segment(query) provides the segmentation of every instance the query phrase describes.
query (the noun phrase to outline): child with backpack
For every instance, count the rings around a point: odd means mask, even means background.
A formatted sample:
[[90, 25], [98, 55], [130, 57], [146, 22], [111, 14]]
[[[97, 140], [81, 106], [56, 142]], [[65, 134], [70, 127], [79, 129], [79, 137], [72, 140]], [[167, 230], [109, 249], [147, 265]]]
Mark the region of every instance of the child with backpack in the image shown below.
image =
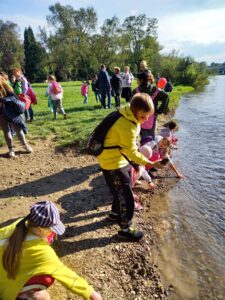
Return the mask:
[[[17, 68], [13, 69], [13, 74], [16, 78], [16, 81], [19, 81], [21, 84], [22, 90], [22, 94], [24, 94], [30, 97], [31, 103], [35, 105], [36, 103], [37, 105], [37, 98], [33, 90], [29, 84], [26, 78], [23, 74], [21, 69], [20, 68]], [[25, 111], [25, 118], [27, 122], [32, 122], [34, 119], [34, 114], [31, 104], [28, 110], [27, 108]]]
[[151, 166], [154, 164], [138, 151], [136, 141], [140, 128], [140, 124], [146, 120], [149, 116], [154, 113], [154, 107], [150, 96], [144, 93], [137, 93], [131, 100], [130, 104], [127, 105], [120, 108], [119, 113], [121, 115], [114, 123], [108, 131], [105, 137], [103, 150], [97, 157], [108, 187], [113, 197], [112, 209], [109, 215], [109, 218], [119, 223], [120, 229], [118, 232], [119, 237], [129, 239], [133, 241], [139, 241], [143, 236], [143, 232], [136, 230], [132, 228], [132, 221], [134, 213], [134, 198], [132, 190], [131, 173], [131, 169], [129, 163], [131, 161], [144, 166]]
[[32, 153], [34, 151], [27, 142], [24, 134], [28, 132], [24, 119], [22, 115], [25, 110], [25, 103], [19, 100], [14, 93], [13, 89], [7, 82], [4, 78], [0, 76], [0, 127], [2, 128], [9, 152], [8, 154], [9, 158], [14, 158], [15, 154], [11, 129], [15, 132], [18, 138], [22, 144], [27, 154], [28, 153]]
[[28, 299], [34, 299], [49, 300], [50, 296], [47, 290], [54, 282], [56, 279], [73, 293], [78, 295], [87, 300], [102, 300], [101, 295], [94, 290], [86, 281], [61, 262], [54, 250], [50, 245], [57, 235], [62, 235], [65, 231], [65, 227], [61, 221], [58, 210], [54, 204], [50, 201], [40, 201], [32, 205], [28, 215], [15, 221], [11, 224], [0, 229], [0, 299], [15, 299], [19, 300]]
[[87, 81], [83, 82], [82, 86], [81, 87], [81, 95], [84, 96], [84, 100], [83, 102], [84, 104], [88, 104], [88, 91], [90, 83], [88, 79]]
[[63, 94], [63, 90], [61, 86], [56, 80], [55, 76], [53, 75], [49, 75], [48, 78], [48, 86], [46, 94], [51, 96], [53, 104], [54, 121], [55, 119], [56, 121], [57, 113], [57, 108], [60, 114], [61, 113], [64, 117], [65, 120], [67, 118], [67, 114], [66, 114], [62, 105]]

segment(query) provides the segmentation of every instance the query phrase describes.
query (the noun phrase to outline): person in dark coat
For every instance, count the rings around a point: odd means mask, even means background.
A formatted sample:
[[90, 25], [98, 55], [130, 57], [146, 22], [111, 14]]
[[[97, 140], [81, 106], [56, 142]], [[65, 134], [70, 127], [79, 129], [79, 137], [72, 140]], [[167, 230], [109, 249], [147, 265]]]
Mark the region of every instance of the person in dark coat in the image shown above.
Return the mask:
[[122, 79], [120, 75], [120, 69], [119, 67], [115, 67], [114, 69], [114, 73], [111, 79], [112, 95], [114, 96], [115, 100], [115, 105], [118, 109], [120, 106], [120, 98], [122, 90]]
[[33, 152], [32, 148], [30, 147], [25, 138], [24, 131], [26, 134], [27, 130], [22, 114], [25, 109], [25, 104], [17, 99], [16, 95], [13, 93], [13, 89], [6, 81], [1, 75], [0, 78], [0, 126], [3, 131], [4, 135], [9, 151], [8, 155], [11, 158], [15, 157], [15, 154], [13, 145], [12, 140], [11, 127], [15, 131], [18, 138], [22, 144], [26, 152], [29, 153]]
[[108, 105], [107, 103], [108, 108], [111, 108], [111, 88], [110, 79], [107, 71], [106, 70], [106, 66], [102, 64], [100, 68], [100, 71], [98, 75], [98, 79], [99, 89], [101, 96], [101, 103], [103, 108], [106, 109], [106, 95], [108, 99]]

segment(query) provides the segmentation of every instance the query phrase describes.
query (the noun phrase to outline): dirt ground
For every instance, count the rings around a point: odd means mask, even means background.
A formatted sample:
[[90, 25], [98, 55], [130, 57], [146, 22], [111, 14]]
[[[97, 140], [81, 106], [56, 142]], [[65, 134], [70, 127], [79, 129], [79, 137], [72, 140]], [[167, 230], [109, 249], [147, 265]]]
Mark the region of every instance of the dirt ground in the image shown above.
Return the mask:
[[[32, 145], [35, 153], [25, 154], [18, 143], [16, 149], [17, 158], [9, 160], [6, 155], [7, 151], [6, 147], [0, 147], [0, 166], [1, 170], [0, 197], [0, 226], [4, 225], [10, 220], [23, 216], [28, 213], [30, 204], [43, 199], [54, 201], [60, 210], [62, 219], [66, 226], [66, 233], [53, 245], [60, 257], [65, 264], [87, 279], [90, 284], [103, 295], [104, 300], [133, 300], [166, 299], [173, 291], [173, 287], [167, 283], [162, 283], [159, 270], [152, 257], [152, 251], [158, 247], [158, 234], [155, 228], [159, 228], [159, 220], [151, 214], [154, 197], [176, 185], [176, 180], [172, 177], [165, 181], [162, 177], [166, 174], [161, 173], [154, 181], [159, 187], [153, 192], [149, 192], [145, 183], [135, 191], [140, 197], [144, 210], [135, 214], [135, 225], [144, 231], [146, 237], [139, 243], [131, 243], [119, 240], [116, 234], [119, 227], [106, 219], [110, 209], [111, 199], [98, 165], [94, 157], [81, 155], [72, 150], [64, 152], [56, 152], [54, 145], [51, 141], [39, 141]], [[50, 290], [51, 296], [53, 300], [80, 299], [56, 282]]]

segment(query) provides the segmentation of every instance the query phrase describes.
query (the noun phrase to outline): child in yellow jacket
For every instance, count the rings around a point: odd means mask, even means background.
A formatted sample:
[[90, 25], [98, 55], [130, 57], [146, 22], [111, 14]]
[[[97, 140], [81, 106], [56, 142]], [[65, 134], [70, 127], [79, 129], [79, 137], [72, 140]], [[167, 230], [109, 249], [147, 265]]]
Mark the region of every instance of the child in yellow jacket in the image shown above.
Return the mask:
[[49, 244], [56, 234], [62, 235], [66, 229], [60, 220], [59, 212], [53, 203], [49, 201], [42, 201], [34, 204], [31, 208], [29, 215], [17, 221], [10, 225], [0, 229], [0, 300], [27, 299], [39, 299], [46, 300], [51, 299], [46, 289], [53, 283], [55, 279], [59, 281], [72, 292], [79, 295], [84, 299], [97, 300], [102, 300], [102, 297], [83, 279], [74, 272], [68, 268], [61, 262], [53, 249]]
[[98, 161], [103, 172], [106, 182], [113, 197], [112, 210], [109, 216], [109, 218], [118, 222], [121, 229], [118, 233], [119, 237], [123, 238], [127, 238], [131, 240], [139, 240], [143, 237], [143, 233], [141, 231], [135, 230], [131, 227], [134, 210], [134, 199], [132, 191], [131, 174], [131, 169], [127, 160], [124, 156], [139, 165], [148, 166], [153, 164], [143, 155], [139, 152], [136, 142], [137, 137], [140, 131], [140, 124], [144, 122], [150, 115], [154, 113], [154, 106], [149, 95], [145, 93], [138, 93], [131, 99], [131, 103], [123, 107], [121, 107], [119, 111], [122, 116], [117, 120], [109, 130], [105, 138], [104, 145], [105, 148], [115, 146], [119, 146], [118, 148], [110, 149], [104, 149], [102, 153], [98, 156]]

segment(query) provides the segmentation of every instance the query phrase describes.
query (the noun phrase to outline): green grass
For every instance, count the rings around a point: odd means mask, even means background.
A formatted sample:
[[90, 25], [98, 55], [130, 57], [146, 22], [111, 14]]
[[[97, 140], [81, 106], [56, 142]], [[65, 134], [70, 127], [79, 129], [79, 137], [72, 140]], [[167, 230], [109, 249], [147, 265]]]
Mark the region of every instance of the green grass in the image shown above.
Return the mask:
[[[45, 92], [48, 84], [34, 84], [32, 85], [38, 97], [38, 104], [33, 107], [35, 120], [32, 124], [28, 123], [29, 132], [27, 136], [28, 140], [35, 143], [37, 139], [42, 139], [53, 138], [54, 141], [57, 147], [75, 146], [79, 149], [83, 148], [90, 133], [100, 121], [106, 115], [115, 108], [105, 110], [101, 109], [100, 104], [96, 102], [94, 94], [89, 87], [89, 101], [88, 105], [83, 105], [83, 96], [80, 95], [81, 82], [75, 81], [77, 82], [66, 82], [61, 84], [64, 90], [63, 106], [67, 114], [68, 118], [64, 120], [62, 115], [58, 115], [57, 120], [53, 120], [53, 115], [50, 111], [47, 104], [47, 97], [45, 97]], [[184, 93], [194, 90], [190, 87], [176, 86], [170, 96], [170, 109], [174, 109], [178, 105], [180, 96]], [[5, 142], [2, 133], [0, 131], [0, 146]], [[120, 103], [125, 104], [125, 100], [123, 98]], [[114, 99], [111, 100], [114, 106]], [[136, 83], [135, 81], [134, 86], [135, 88]]]

